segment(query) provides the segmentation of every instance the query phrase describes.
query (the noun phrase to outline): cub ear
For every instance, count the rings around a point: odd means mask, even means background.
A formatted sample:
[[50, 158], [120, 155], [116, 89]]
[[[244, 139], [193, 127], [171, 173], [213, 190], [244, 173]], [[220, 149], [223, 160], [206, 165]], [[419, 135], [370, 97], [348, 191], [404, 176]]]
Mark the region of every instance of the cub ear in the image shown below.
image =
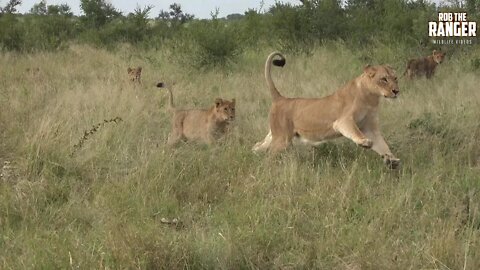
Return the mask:
[[369, 64], [364, 67], [364, 73], [368, 75], [368, 76], [372, 78], [376, 73], [376, 68]]
[[437, 52], [437, 50], [433, 50], [433, 54], [434, 56]]
[[129, 73], [133, 70], [129, 67], [127, 69], [128, 74]]
[[137, 67], [138, 72], [141, 72], [142, 71], [142, 67], [138, 66], [140, 67]]
[[220, 98], [216, 98], [215, 101], [215, 105], [217, 108], [221, 105], [223, 104], [223, 100]]

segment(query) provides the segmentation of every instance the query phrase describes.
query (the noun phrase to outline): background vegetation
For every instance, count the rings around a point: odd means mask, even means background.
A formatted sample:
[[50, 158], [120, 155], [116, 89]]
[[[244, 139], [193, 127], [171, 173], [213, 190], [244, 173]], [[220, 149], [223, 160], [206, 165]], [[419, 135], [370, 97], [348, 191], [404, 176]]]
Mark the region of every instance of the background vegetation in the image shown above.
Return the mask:
[[218, 11], [212, 11], [212, 19], [195, 19], [193, 15], [184, 12], [179, 4], [171, 4], [168, 11], [163, 10], [157, 15], [151, 13], [152, 6], [138, 7], [131, 13], [123, 14], [112, 5], [104, 0], [81, 0], [82, 15], [74, 15], [67, 4], [57, 5], [49, 5], [43, 0], [34, 5], [28, 14], [16, 14], [16, 8], [22, 0], [10, 0], [0, 11], [0, 49], [4, 51], [15, 51], [30, 52], [61, 49], [72, 43], [83, 43], [102, 48], [114, 49], [125, 42], [146, 49], [168, 49], [173, 51], [178, 61], [189, 59], [195, 67], [209, 68], [228, 65], [235, 61], [240, 52], [266, 46], [275, 47], [289, 53], [309, 53], [316, 45], [331, 41], [343, 41], [350, 47], [364, 47], [377, 43], [400, 44], [414, 48], [425, 48], [432, 49], [432, 45], [426, 33], [427, 21], [436, 21], [438, 11], [466, 10], [471, 21], [480, 18], [480, 4], [479, 0], [447, 1], [438, 6], [431, 2], [423, 0], [412, 1], [408, 0], [304, 0], [295, 5], [278, 2], [274, 6], [248, 10], [243, 14], [231, 14], [224, 18], [218, 18]]
[[[264, 12], [250, 10], [244, 14], [219, 18], [214, 11], [210, 20], [197, 20], [174, 5], [154, 20], [148, 18], [150, 7], [139, 8], [125, 16], [104, 1], [82, 1], [83, 16], [74, 16], [67, 5], [51, 6], [41, 2], [32, 8], [31, 14], [15, 14], [15, 0], [3, 7], [0, 19], [0, 107], [0, 269], [44, 268], [113, 269], [246, 269], [480, 269], [480, 106], [478, 45], [443, 47], [449, 57], [439, 67], [433, 80], [400, 81], [401, 97], [394, 101], [382, 101], [381, 116], [382, 130], [393, 151], [404, 163], [399, 171], [387, 170], [377, 155], [342, 139], [314, 148], [298, 146], [275, 158], [250, 152], [253, 144], [265, 136], [270, 98], [265, 86], [262, 69], [266, 55], [274, 49], [286, 52], [287, 66], [272, 71], [280, 91], [287, 96], [319, 97], [329, 94], [360, 73], [366, 63], [389, 63], [402, 73], [407, 59], [429, 54], [433, 48], [426, 36], [426, 17], [435, 16], [436, 6], [421, 1], [348, 1], [345, 6], [333, 1], [307, 1], [297, 6], [277, 4]], [[187, 143], [171, 150], [164, 145], [170, 128], [170, 115], [165, 111], [166, 91], [153, 87], [157, 81], [174, 82], [175, 102], [183, 107], [209, 107], [216, 97], [236, 98], [238, 107], [235, 128], [226, 140], [213, 147]], [[128, 66], [143, 66], [143, 85], [133, 85], [126, 77]], [[98, 123], [104, 123], [78, 147], [79, 140]], [[478, 2], [467, 1], [472, 16], [478, 16]], [[103, 122], [118, 117], [121, 121]], [[326, 24], [325, 16], [335, 23]]]

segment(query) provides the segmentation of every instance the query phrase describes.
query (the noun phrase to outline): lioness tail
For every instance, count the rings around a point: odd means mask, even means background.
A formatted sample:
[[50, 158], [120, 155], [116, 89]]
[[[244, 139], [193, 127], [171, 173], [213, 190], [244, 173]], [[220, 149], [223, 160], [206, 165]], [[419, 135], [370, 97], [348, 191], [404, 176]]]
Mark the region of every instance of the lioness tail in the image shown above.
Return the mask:
[[169, 94], [169, 101], [167, 109], [170, 111], [176, 110], [175, 109], [173, 101], [173, 94], [171, 89], [170, 86], [169, 86], [162, 82], [158, 82], [156, 86], [160, 88], [166, 88], [168, 90]]
[[[281, 53], [277, 52], [272, 52], [267, 58], [265, 65], [265, 75], [266, 81], [270, 91], [273, 100], [275, 100], [281, 97], [283, 97], [282, 96], [276, 88], [274, 83], [271, 77], [271, 67], [273, 62], [273, 65], [282, 67], [284, 66], [286, 61], [284, 56]], [[280, 57], [280, 59], [274, 59], [275, 55]]]

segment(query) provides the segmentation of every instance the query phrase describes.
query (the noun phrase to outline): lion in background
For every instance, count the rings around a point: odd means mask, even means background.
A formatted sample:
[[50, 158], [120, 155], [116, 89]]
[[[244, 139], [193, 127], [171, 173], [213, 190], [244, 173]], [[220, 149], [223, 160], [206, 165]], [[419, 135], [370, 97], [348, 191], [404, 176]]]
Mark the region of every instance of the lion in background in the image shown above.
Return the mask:
[[174, 145], [181, 141], [191, 140], [203, 142], [208, 144], [212, 144], [226, 134], [231, 124], [235, 118], [235, 99], [230, 100], [225, 100], [220, 98], [216, 98], [213, 106], [207, 109], [179, 109], [175, 108], [173, 100], [173, 94], [171, 89], [163, 83], [158, 83], [156, 87], [167, 88], [169, 94], [168, 111], [173, 112], [172, 121], [172, 129], [168, 137], [167, 145]]
[[[277, 66], [285, 65], [285, 57], [279, 52], [273, 52], [267, 58], [265, 66], [265, 77], [272, 99], [272, 104], [269, 115], [269, 124], [270, 130], [264, 140], [255, 144], [252, 151], [268, 151], [275, 153], [286, 149], [295, 139], [307, 144], [316, 145], [326, 140], [343, 136], [350, 139], [358, 145], [366, 148], [370, 148], [381, 156], [389, 168], [397, 168], [400, 164], [400, 160], [393, 155], [389, 148], [380, 131], [378, 112], [381, 97], [396, 98], [400, 92], [394, 70], [390, 66], [384, 65], [373, 66], [367, 65], [364, 69], [362, 74], [349, 82], [342, 88], [330, 95], [322, 98], [288, 98], [281, 95], [276, 88], [271, 77], [271, 69], [272, 63]], [[277, 55], [281, 59], [274, 59]]]
[[442, 63], [446, 55], [446, 52], [444, 52], [433, 50], [432, 55], [425, 57], [417, 59], [413, 59], [409, 60], [407, 64], [406, 69], [403, 75], [407, 75], [407, 78], [411, 79], [415, 77], [419, 77], [425, 75], [427, 79], [431, 78], [434, 74], [437, 65]]
[[141, 79], [142, 67], [131, 68], [129, 67], [128, 66], [127, 70], [129, 78], [130, 81], [135, 82], [141, 84]]

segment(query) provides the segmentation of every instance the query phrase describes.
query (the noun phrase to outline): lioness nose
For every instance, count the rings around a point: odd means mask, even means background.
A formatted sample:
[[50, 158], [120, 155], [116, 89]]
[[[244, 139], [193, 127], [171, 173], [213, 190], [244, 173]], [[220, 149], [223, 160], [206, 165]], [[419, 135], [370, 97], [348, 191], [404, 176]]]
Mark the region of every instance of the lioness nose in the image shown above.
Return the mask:
[[392, 91], [396, 96], [399, 92], [399, 90], [397, 89], [393, 89]]

